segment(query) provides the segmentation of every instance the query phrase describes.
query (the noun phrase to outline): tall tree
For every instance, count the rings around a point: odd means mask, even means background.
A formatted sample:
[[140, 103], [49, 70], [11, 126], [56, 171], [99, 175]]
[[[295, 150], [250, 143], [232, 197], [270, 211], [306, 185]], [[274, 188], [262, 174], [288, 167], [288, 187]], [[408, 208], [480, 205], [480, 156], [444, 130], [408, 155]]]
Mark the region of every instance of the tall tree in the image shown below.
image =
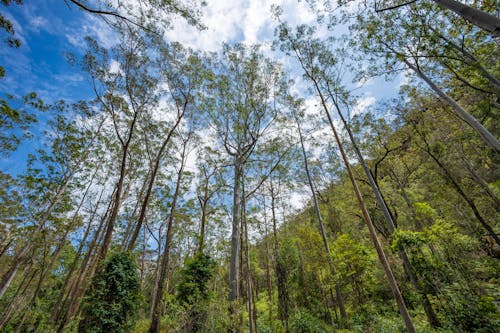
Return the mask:
[[301, 67], [304, 72], [304, 76], [312, 83], [315, 92], [320, 100], [321, 105], [331, 127], [334, 137], [339, 149], [360, 206], [364, 218], [367, 224], [374, 244], [387, 277], [390, 286], [397, 303], [399, 310], [409, 332], [416, 332], [412, 320], [409, 314], [400, 290], [388, 261], [378, 238], [373, 223], [369, 214], [363, 197], [360, 191], [353, 173], [338, 132], [333, 122], [324, 92], [320, 87], [321, 79], [318, 75], [320, 71], [317, 65], [317, 59], [314, 52], [314, 48], [311, 48], [312, 41], [309, 40], [311, 30], [304, 26], [298, 27], [296, 35], [292, 35], [289, 27], [285, 24], [281, 24], [278, 30], [280, 45], [280, 49], [287, 54], [293, 54], [298, 61]]

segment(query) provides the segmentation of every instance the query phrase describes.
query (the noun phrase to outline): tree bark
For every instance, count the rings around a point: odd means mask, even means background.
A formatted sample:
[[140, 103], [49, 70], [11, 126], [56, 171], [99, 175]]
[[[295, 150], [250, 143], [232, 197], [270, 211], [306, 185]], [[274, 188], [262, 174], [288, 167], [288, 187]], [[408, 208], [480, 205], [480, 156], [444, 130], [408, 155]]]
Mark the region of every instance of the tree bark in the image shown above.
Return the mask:
[[253, 287], [251, 276], [250, 256], [248, 240], [248, 229], [246, 215], [246, 201], [244, 188], [243, 186], [242, 195], [241, 212], [242, 218], [241, 220], [243, 229], [244, 239], [245, 262], [246, 268], [247, 300], [247, 308], [249, 320], [249, 333], [256, 333], [256, 316], [254, 312]]
[[142, 202], [140, 214], [133, 234], [129, 242], [127, 249], [130, 251], [132, 251], [135, 245], [136, 241], [146, 217], [147, 209], [152, 191], [160, 165], [164, 152], [168, 145], [174, 133], [181, 121], [185, 113], [187, 108], [188, 100], [186, 99], [181, 112], [179, 113], [176, 121], [173, 127], [169, 131], [166, 137], [157, 153], [149, 182], [145, 196]]

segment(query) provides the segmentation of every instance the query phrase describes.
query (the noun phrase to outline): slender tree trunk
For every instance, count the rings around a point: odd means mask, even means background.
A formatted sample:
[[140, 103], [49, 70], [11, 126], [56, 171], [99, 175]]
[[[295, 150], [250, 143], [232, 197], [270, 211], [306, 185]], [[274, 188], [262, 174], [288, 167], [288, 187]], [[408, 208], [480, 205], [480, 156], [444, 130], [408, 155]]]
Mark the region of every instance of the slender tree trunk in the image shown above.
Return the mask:
[[279, 317], [285, 328], [285, 332], [289, 332], [289, 310], [290, 302], [286, 282], [287, 277], [286, 276], [285, 269], [278, 255], [278, 251], [279, 247], [277, 227], [276, 211], [276, 207], [275, 202], [276, 198], [272, 181], [271, 182], [271, 207], [273, 230], [273, 253], [275, 260], [275, 268], [278, 291], [278, 313]]
[[[20, 266], [25, 260], [26, 255], [31, 251], [33, 247], [33, 243], [27, 242], [18, 253], [14, 255], [11, 266], [3, 276], [0, 283], [0, 299], [1, 299], [9, 287], [13, 280]], [[42, 219], [38, 222], [33, 231], [34, 234], [38, 233], [43, 227], [50, 217], [54, 208], [55, 208], [67, 186], [74, 172], [70, 176], [66, 177], [57, 190], [52, 201], [47, 209], [43, 215]]]
[[182, 111], [180, 112], [174, 125], [169, 131], [166, 137], [157, 153], [149, 182], [145, 196], [142, 202], [140, 213], [134, 232], [130, 240], [127, 248], [129, 251], [133, 250], [134, 246], [143, 224], [146, 217], [147, 209], [152, 191], [164, 152], [177, 128], [180, 123], [185, 112], [187, 108], [187, 104], [188, 100], [186, 98]]
[[240, 251], [240, 232], [241, 225], [240, 220], [241, 192], [241, 187], [240, 183], [242, 175], [242, 162], [240, 156], [235, 156], [234, 169], [233, 203], [232, 220], [231, 249], [231, 255], [229, 271], [229, 287], [230, 291], [228, 299], [231, 302], [236, 300], [240, 297], [239, 285], [240, 267], [239, 263]]
[[[109, 216], [110, 208], [113, 203], [112, 198], [109, 202], [105, 215], [101, 219], [98, 227], [94, 234], [94, 235], [85, 255], [79, 270], [69, 289], [58, 311], [55, 306], [53, 310], [55, 323], [60, 318], [57, 332], [62, 332], [69, 321], [72, 317], [75, 309], [79, 303], [80, 294], [85, 292], [87, 285], [84, 277], [93, 275], [90, 272], [93, 268], [92, 256], [97, 257], [99, 249], [99, 239], [103, 236], [102, 234]], [[74, 265], [77, 263], [77, 258], [75, 258]], [[110, 197], [114, 198], [114, 191]]]
[[[113, 205], [106, 228], [103, 242], [99, 254], [99, 263], [105, 258], [110, 246], [115, 223], [122, 203], [122, 193], [124, 181], [125, 180], [128, 155], [130, 144], [134, 135], [135, 127], [139, 115], [139, 111], [135, 109], [134, 103], [132, 102], [134, 115], [131, 124], [129, 125], [128, 134], [125, 142], [123, 141], [118, 133], [118, 129], [115, 127], [116, 134], [120, 140], [122, 147], [122, 155], [120, 165], [119, 176], [116, 188], [115, 197], [113, 201]], [[129, 90], [129, 96], [133, 102], [133, 99]], [[128, 87], [128, 78], [127, 81], [127, 91]]]
[[269, 318], [272, 319], [272, 312], [271, 307], [273, 303], [273, 290], [272, 279], [270, 269], [270, 260], [271, 254], [269, 246], [270, 238], [268, 231], [268, 226], [267, 213], [265, 201], [263, 205], [264, 209], [264, 220], [265, 242], [265, 246], [266, 254], [265, 258], [266, 274], [266, 284], [268, 293], [269, 313]]
[[251, 275], [250, 256], [248, 240], [248, 229], [246, 215], [246, 199], [245, 192], [243, 186], [242, 195], [241, 212], [242, 218], [243, 234], [244, 238], [243, 240], [245, 256], [246, 273], [247, 301], [247, 308], [249, 320], [249, 327], [250, 333], [256, 333], [256, 326], [254, 310], [253, 289]]
[[58, 298], [52, 309], [49, 321], [50, 323], [55, 324], [60, 312], [60, 308], [62, 304], [68, 285], [75, 270], [82, 254], [84, 246], [90, 233], [93, 221], [101, 202], [102, 196], [106, 187], [103, 187], [96, 205], [90, 216], [88, 223], [83, 236], [70, 267], [60, 291]]
[[199, 241], [197, 251], [199, 254], [203, 253], [205, 239], [205, 235], [206, 221], [208, 213], [207, 211], [208, 207], [208, 203], [210, 199], [211, 195], [209, 189], [209, 181], [212, 174], [207, 174], [204, 168], [204, 177], [203, 196], [197, 196], [201, 207], [201, 210], [200, 233], [198, 239]]
[[174, 215], [176, 211], [178, 198], [180, 191], [181, 182], [184, 171], [186, 155], [186, 151], [188, 142], [185, 140], [181, 157], [181, 165], [177, 174], [176, 185], [172, 201], [170, 212], [168, 219], [166, 237], [159, 274], [158, 284], [156, 285], [157, 293], [154, 302], [151, 323], [149, 329], [149, 333], [158, 333], [160, 328], [161, 312], [161, 303], [163, 300], [163, 296], [169, 268], [170, 260], [170, 250], [173, 232]]
[[157, 288], [159, 284], [160, 273], [160, 269], [162, 257], [162, 246], [161, 248], [162, 239], [161, 235], [162, 233], [162, 229], [163, 225], [159, 227], [157, 258], [156, 263], [155, 276], [155, 280], [153, 285], [153, 289], [151, 293], [151, 296], [150, 307], [148, 315], [148, 319], [152, 318], [157, 296]]
[[[74, 175], [76, 174], [84, 160], [87, 158], [91, 148], [105, 120], [104, 118], [97, 127], [95, 136], [93, 136], [85, 150], [82, 153], [80, 157], [63, 177], [49, 206], [43, 215], [41, 219], [34, 228], [33, 233], [35, 234], [41, 230], [50, 217], [53, 210], [56, 206]], [[16, 274], [19, 268], [19, 265], [25, 260], [25, 256], [31, 251], [32, 245], [31, 243], [27, 243], [14, 257], [12, 266], [8, 270], [2, 277], [0, 280], [0, 300], [7, 290]]]
[[496, 153], [500, 153], [500, 143], [493, 134], [486, 129], [477, 119], [470, 114], [463, 108], [452, 98], [443, 91], [428, 77], [417, 67], [404, 58], [403, 60], [407, 66], [415, 72], [422, 80], [426, 82], [431, 89], [440, 96], [442, 100], [448, 104], [457, 114], [461, 118], [477, 132], [480, 136], [484, 142], [496, 151]]
[[[321, 213], [316, 195], [314, 184], [313, 184], [309, 169], [306, 151], [305, 149], [303, 137], [299, 121], [295, 118], [297, 125], [302, 151], [305, 169], [310, 189], [312, 193], [313, 201], [317, 219], [319, 224], [319, 228], [322, 238], [324, 247], [328, 257], [328, 261], [331, 273], [334, 278], [336, 274], [335, 267], [331, 253]], [[339, 306], [340, 314], [343, 319], [347, 319], [347, 314], [345, 308], [342, 294], [340, 288], [337, 282], [335, 288], [337, 303]]]
[[[396, 227], [395, 218], [388, 208], [388, 206], [377, 182], [367, 165], [363, 156], [357, 144], [351, 129], [343, 115], [335, 98], [332, 95], [333, 102], [339, 116], [348, 134], [363, 169], [377, 200], [377, 202], [383, 213], [387, 225], [391, 234], [393, 233]], [[432, 308], [427, 296], [420, 285], [413, 271], [413, 268], [410, 262], [407, 254], [404, 248], [400, 247], [399, 250], [399, 255], [402, 260], [406, 275], [407, 275], [415, 289], [421, 294], [424, 308], [430, 325], [434, 327], [440, 327], [440, 323]]]
[[[89, 191], [93, 185], [93, 181], [97, 173], [98, 168], [97, 166], [96, 170], [91, 179], [69, 224], [66, 228], [64, 233], [60, 240], [56, 249], [50, 256], [50, 262], [44, 265], [41, 269], [40, 277], [38, 285], [32, 297], [31, 306], [34, 306], [37, 297], [41, 289], [47, 273], [52, 269], [62, 250], [68, 239], [69, 232], [72, 230], [72, 226], [75, 222], [87, 196]], [[96, 208], [92, 214], [88, 225], [85, 231], [84, 237], [77, 252], [79, 254], [82, 246], [88, 235], [93, 218], [97, 208]], [[71, 269], [67, 276], [68, 278], [72, 272]], [[98, 202], [96, 206], [98, 206], [101, 199], [100, 196]], [[64, 292], [64, 289], [61, 289], [61, 296]], [[101, 190], [101, 197], [103, 193]]]
[[[120, 252], [126, 251], [129, 243], [132, 236], [132, 229], [134, 225], [134, 220], [137, 212], [144, 198], [143, 196], [150, 179], [150, 173], [149, 170], [145, 177], [142, 185], [140, 190], [137, 195], [136, 200], [137, 200], [134, 206], [134, 208], [130, 216], [131, 218], [127, 225], [121, 245]], [[133, 249], [128, 249], [130, 251], [134, 250]]]
[[5, 241], [5, 245], [2, 244], [2, 249], [0, 251], [0, 258], [2, 258], [2, 257], [12, 244], [13, 244], [14, 238], [10, 238], [10, 236], [7, 236], [8, 240]]
[[24, 269], [24, 276], [16, 291], [13, 296], [12, 301], [11, 300], [6, 308], [5, 308], [0, 317], [0, 328], [2, 328], [10, 321], [11, 317], [19, 302], [15, 301], [21, 297], [25, 298], [27, 289], [38, 272], [38, 269], [35, 269], [30, 275], [30, 271], [33, 264]]

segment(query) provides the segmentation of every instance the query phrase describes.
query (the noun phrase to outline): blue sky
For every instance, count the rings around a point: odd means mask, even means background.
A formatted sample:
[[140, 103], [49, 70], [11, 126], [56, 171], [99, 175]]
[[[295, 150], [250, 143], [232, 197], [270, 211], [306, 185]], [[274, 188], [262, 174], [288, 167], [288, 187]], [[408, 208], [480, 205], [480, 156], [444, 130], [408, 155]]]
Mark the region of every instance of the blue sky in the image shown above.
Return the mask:
[[34, 91], [43, 99], [49, 102], [60, 99], [75, 100], [84, 99], [91, 96], [90, 87], [87, 83], [85, 77], [77, 67], [69, 65], [65, 58], [65, 52], [81, 52], [72, 36], [81, 34], [80, 29], [84, 26], [87, 19], [80, 10], [66, 6], [62, 0], [52, 0], [40, 1], [26, 0], [22, 6], [14, 5], [1, 8], [8, 18], [12, 20], [17, 37], [23, 42], [19, 49], [1, 48], [0, 59], [7, 72], [6, 78], [0, 81], [0, 89], [2, 93], [8, 92], [21, 95]]

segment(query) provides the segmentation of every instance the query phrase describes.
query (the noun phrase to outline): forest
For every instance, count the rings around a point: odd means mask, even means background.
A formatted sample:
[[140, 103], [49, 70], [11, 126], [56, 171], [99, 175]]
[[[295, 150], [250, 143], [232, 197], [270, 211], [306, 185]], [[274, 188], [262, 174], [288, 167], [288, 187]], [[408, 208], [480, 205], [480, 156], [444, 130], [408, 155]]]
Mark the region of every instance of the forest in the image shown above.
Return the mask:
[[[234, 1], [234, 8], [219, 13], [223, 1], [173, 0], [0, 0], [0, 332], [287, 332], [483, 332], [500, 333], [500, 6], [497, 0], [320, 0]], [[257, 9], [266, 14], [233, 19], [232, 34], [219, 33], [215, 48], [193, 46], [184, 40], [198, 39], [209, 46], [204, 34], [221, 28], [232, 14]], [[52, 65], [62, 70], [65, 80], [54, 74]], [[30, 23], [22, 18], [29, 14], [37, 19]], [[61, 21], [60, 30], [47, 28]], [[25, 60], [36, 67], [23, 68]], [[271, 32], [262, 40], [264, 28]]]

